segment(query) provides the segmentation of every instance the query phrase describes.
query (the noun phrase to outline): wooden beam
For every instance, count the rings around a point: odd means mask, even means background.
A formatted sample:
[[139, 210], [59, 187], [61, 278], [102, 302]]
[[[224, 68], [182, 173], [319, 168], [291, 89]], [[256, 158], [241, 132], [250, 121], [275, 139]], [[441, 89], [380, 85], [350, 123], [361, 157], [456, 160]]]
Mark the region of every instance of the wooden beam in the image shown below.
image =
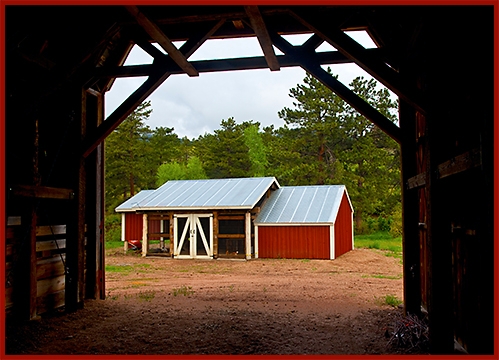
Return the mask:
[[[139, 105], [167, 79], [171, 74], [165, 71], [163, 72], [153, 72], [145, 82], [133, 93], [90, 135], [86, 137], [82, 145], [82, 153], [85, 158], [128, 116], [132, 113], [135, 108]], [[222, 23], [221, 21], [211, 28], [203, 35], [189, 39], [187, 42], [183, 44], [180, 50], [187, 58], [191, 55], [215, 32]]]
[[355, 63], [392, 91], [398, 96], [423, 114], [425, 113], [425, 107], [422, 100], [421, 95], [416, 88], [411, 88], [402, 82], [398, 73], [387, 65], [385, 62], [378, 58], [368, 56], [363, 47], [338, 28], [331, 26], [326, 26], [327, 21], [318, 21], [316, 12], [313, 16], [304, 9], [298, 9], [292, 12], [295, 17], [300, 22], [348, 57], [355, 61]]
[[410, 178], [406, 180], [405, 184], [407, 189], [412, 189], [421, 187], [425, 186], [426, 182], [426, 173], [424, 172]]
[[218, 236], [219, 239], [245, 239], [245, 234], [225, 234], [219, 233]]
[[[258, 57], [233, 58], [210, 60], [202, 60], [190, 62], [198, 72], [202, 73], [259, 69], [263, 69], [268, 67], [265, 57]], [[167, 63], [158, 64], [136, 65], [109, 67], [102, 67], [96, 68], [94, 74], [98, 77], [115, 77], [119, 78], [128, 77], [140, 77], [149, 76], [159, 70], [167, 72], [173, 75], [183, 73], [177, 66]], [[329, 52], [310, 53], [309, 57], [320, 64], [324, 65], [343, 64], [354, 62], [338, 51], [331, 51]], [[301, 62], [297, 61], [295, 57], [288, 55], [276, 55], [281, 67], [293, 67], [300, 66]], [[365, 51], [373, 56], [382, 55], [383, 49], [370, 49]]]
[[199, 74], [195, 68], [188, 62], [186, 57], [175, 47], [171, 41], [154, 22], [139, 10], [137, 6], [125, 6], [129, 13], [133, 15], [138, 23], [168, 54], [189, 76], [199, 76]]
[[244, 6], [245, 10], [250, 20], [251, 25], [256, 35], [261, 47], [265, 57], [267, 63], [271, 71], [276, 71], [280, 70], [280, 66], [273, 48], [271, 40], [264, 21], [262, 16], [257, 6]]
[[479, 149], [473, 149], [473, 150], [466, 152], [438, 165], [438, 175], [440, 179], [462, 172], [473, 168], [481, 166], [481, 154]]
[[140, 40], [135, 42], [140, 48], [146, 52], [151, 56], [156, 59], [157, 58], [162, 58], [166, 56], [167, 56], [156, 47], [152, 44], [144, 40]]
[[400, 144], [401, 138], [401, 132], [399, 127], [383, 115], [377, 110], [322, 68], [319, 63], [309, 56], [311, 52], [302, 51], [298, 48], [294, 47], [282, 37], [275, 33], [271, 33], [271, 37], [275, 45], [284, 53], [295, 57], [295, 60], [299, 62], [301, 67], [315, 77], [327, 87], [334, 92], [341, 98], [349, 104], [362, 115], [371, 121], [396, 141]]
[[[481, 154], [479, 149], [473, 149], [438, 165], [437, 170], [439, 180], [447, 177], [453, 175], [481, 166]], [[408, 179], [406, 183], [407, 189], [411, 189], [425, 186], [426, 182], [426, 172], [423, 172]]]
[[42, 186], [26, 185], [16, 185], [10, 188], [12, 195], [17, 196], [35, 198], [55, 199], [70, 200], [74, 199], [74, 190], [70, 189], [58, 188]]

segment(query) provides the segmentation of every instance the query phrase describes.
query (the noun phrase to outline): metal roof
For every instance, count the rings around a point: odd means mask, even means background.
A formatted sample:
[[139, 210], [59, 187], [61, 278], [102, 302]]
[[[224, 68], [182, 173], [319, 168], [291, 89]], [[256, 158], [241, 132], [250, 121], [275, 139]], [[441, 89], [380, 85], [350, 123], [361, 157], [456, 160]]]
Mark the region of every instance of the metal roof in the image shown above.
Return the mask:
[[128, 212], [135, 211], [138, 204], [154, 192], [156, 190], [143, 190], [138, 193], [120, 205], [114, 210], [117, 212]]
[[345, 185], [318, 185], [316, 186], [295, 186], [283, 187], [273, 192], [263, 207], [260, 213], [255, 220], [255, 225], [276, 224], [334, 224], [341, 202], [344, 193], [348, 198], [350, 207], [353, 211], [346, 189]]
[[116, 212], [126, 211], [123, 206], [128, 203], [133, 206], [133, 210], [193, 210], [216, 209], [252, 209], [265, 194], [268, 189], [275, 183], [279, 188], [279, 185], [275, 177], [262, 177], [260, 178], [242, 178], [220, 179], [186, 180], [177, 180], [169, 181], [157, 189], [148, 194], [141, 199], [132, 201], [135, 197], [116, 208]]

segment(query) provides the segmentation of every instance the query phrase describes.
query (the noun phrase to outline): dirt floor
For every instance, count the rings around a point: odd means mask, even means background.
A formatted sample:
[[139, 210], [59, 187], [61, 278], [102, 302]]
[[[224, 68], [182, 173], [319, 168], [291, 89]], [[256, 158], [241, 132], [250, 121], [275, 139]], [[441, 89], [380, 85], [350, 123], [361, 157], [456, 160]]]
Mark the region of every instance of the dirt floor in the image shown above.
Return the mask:
[[407, 351], [389, 344], [395, 321], [401, 317], [402, 309], [386, 304], [386, 295], [403, 299], [402, 270], [401, 261], [378, 250], [356, 249], [334, 260], [306, 260], [260, 259], [248, 261], [231, 260], [181, 260], [164, 257], [143, 257], [130, 251], [125, 257], [120, 250], [107, 255], [106, 300], [87, 300], [83, 309], [71, 314], [58, 313], [21, 325], [7, 322], [7, 354], [401, 354]]

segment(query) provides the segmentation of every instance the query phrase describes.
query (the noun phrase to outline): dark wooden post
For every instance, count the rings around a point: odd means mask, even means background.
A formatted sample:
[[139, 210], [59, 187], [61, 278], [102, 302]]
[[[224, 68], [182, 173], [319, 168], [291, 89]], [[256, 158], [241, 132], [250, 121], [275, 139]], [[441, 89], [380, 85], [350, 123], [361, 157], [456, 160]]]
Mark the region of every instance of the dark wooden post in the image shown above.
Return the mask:
[[[428, 143], [425, 154], [427, 165], [426, 177], [427, 213], [428, 273], [428, 310], [430, 351], [434, 354], [448, 354], [453, 352], [454, 344], [453, 291], [452, 274], [452, 245], [450, 236], [450, 222], [446, 221], [448, 210], [445, 206], [447, 192], [438, 178], [438, 154], [442, 146], [440, 132], [445, 130], [439, 124], [445, 114], [439, 113], [433, 107], [426, 119]], [[439, 94], [433, 93], [434, 98], [438, 98]], [[440, 105], [440, 109], [446, 106]]]
[[[85, 249], [84, 245], [85, 239], [85, 222], [86, 216], [85, 212], [86, 194], [86, 179], [85, 158], [78, 154], [77, 160], [75, 188], [76, 195], [73, 209], [74, 213], [68, 226], [67, 238], [67, 245], [65, 297], [66, 312], [74, 312], [79, 308], [83, 307], [84, 291], [84, 263]], [[86, 132], [86, 92], [83, 88], [81, 91], [81, 103], [79, 136], [80, 144], [83, 140]]]
[[415, 110], [401, 99], [400, 104], [399, 122], [402, 131], [401, 154], [401, 174], [402, 182], [401, 186], [402, 198], [402, 210], [403, 232], [402, 236], [403, 254], [404, 310], [405, 314], [412, 314], [419, 315], [421, 311], [420, 258], [418, 222], [419, 214], [419, 202], [417, 189], [408, 189], [408, 180], [412, 177], [416, 175], [416, 137]]
[[[96, 147], [96, 149], [86, 158], [86, 209], [87, 213], [86, 218], [87, 231], [86, 260], [85, 291], [87, 298], [99, 298], [104, 299], [105, 295], [104, 282], [104, 179], [104, 161], [103, 142]], [[86, 107], [87, 127], [97, 128], [102, 123], [104, 115], [104, 103], [102, 94], [91, 89], [87, 89], [86, 102], [81, 105]]]

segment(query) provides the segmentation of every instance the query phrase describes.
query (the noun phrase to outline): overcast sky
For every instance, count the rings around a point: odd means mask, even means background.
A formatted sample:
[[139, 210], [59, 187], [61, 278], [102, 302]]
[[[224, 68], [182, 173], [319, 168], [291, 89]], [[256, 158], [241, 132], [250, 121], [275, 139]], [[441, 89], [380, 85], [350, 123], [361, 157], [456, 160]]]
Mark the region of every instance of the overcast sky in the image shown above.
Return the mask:
[[[289, 93], [290, 89], [303, 82], [305, 71], [298, 67], [272, 71], [268, 69], [209, 73], [202, 73], [197, 77], [190, 77], [186, 74], [170, 76], [147, 100], [151, 101], [153, 111], [147, 123], [152, 129], [159, 126], [172, 127], [179, 137], [187, 136], [190, 140], [218, 129], [222, 119], [234, 118], [237, 123], [250, 120], [261, 122], [262, 127], [273, 124], [277, 128], [285, 124], [278, 116], [278, 112], [285, 107], [293, 107]], [[256, 38], [208, 40], [188, 60], [200, 60], [252, 56], [264, 56]], [[106, 118], [124, 100], [146, 80], [146, 78], [131, 78], [127, 79], [117, 79], [112, 88], [106, 95]], [[360, 75], [368, 79], [372, 78], [355, 64], [331, 65], [333, 73], [338, 75], [340, 81], [347, 85], [356, 77]], [[124, 65], [141, 64], [149, 64], [153, 59], [139, 47], [134, 47]], [[374, 47], [373, 42], [364, 31], [347, 33], [366, 48]], [[294, 46], [303, 43], [309, 36], [286, 37]], [[335, 49], [324, 43], [317, 51], [330, 51]], [[281, 54], [277, 49], [275, 54]], [[176, 44], [177, 48], [182, 44]]]

